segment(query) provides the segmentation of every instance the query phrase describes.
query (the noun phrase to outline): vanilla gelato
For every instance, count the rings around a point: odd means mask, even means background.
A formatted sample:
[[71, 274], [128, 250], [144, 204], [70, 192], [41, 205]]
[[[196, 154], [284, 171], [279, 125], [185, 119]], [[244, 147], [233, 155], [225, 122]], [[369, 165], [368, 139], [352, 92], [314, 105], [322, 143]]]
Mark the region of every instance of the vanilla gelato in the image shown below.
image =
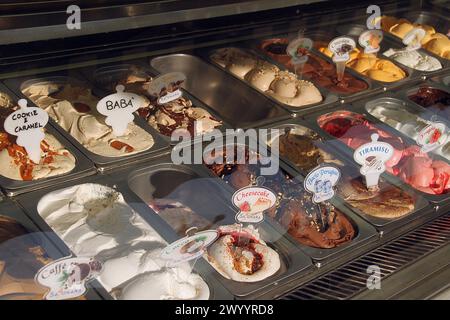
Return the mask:
[[322, 102], [322, 96], [320, 92], [314, 84], [308, 81], [298, 79], [295, 74], [287, 71], [282, 71], [276, 66], [266, 61], [261, 60], [257, 57], [238, 48], [223, 48], [214, 52], [211, 56], [211, 60], [247, 82], [256, 88], [284, 104], [294, 107], [300, 107]]
[[406, 66], [416, 70], [423, 71], [434, 71], [442, 69], [441, 63], [435, 58], [417, 51], [408, 51], [404, 49], [400, 49], [398, 50], [394, 49], [390, 49], [382, 54], [391, 58], [400, 63]]
[[178, 298], [193, 299], [207, 299], [209, 295], [209, 289], [206, 283], [197, 275], [190, 272], [191, 267], [187, 263], [171, 268], [166, 267], [166, 262], [160, 258], [160, 252], [167, 244], [159, 234], [126, 203], [122, 195], [115, 190], [102, 185], [87, 183], [52, 192], [41, 199], [38, 204], [38, 212], [50, 226], [68, 246], [76, 256], [94, 257], [103, 263], [104, 267], [98, 278], [99, 282], [117, 299], [174, 299]]
[[97, 112], [96, 107], [98, 100], [89, 89], [80, 86], [69, 84], [61, 84], [49, 82], [43, 82], [31, 85], [23, 89], [23, 93], [37, 105], [48, 112], [50, 117], [54, 120], [65, 130], [73, 136], [76, 140], [90, 151], [98, 155], [108, 157], [119, 157], [138, 153], [149, 149], [154, 145], [154, 140], [152, 136], [140, 127], [133, 123], [129, 124], [127, 130], [124, 135], [119, 137], [114, 135], [111, 127], [105, 124], [105, 117]]
[[36, 180], [64, 174], [72, 171], [75, 167], [76, 161], [74, 156], [52, 135], [46, 132], [44, 140], [41, 143], [41, 157], [39, 163], [34, 163], [29, 157], [26, 151], [23, 147], [16, 144], [16, 137], [9, 134], [5, 131], [3, 126], [6, 118], [19, 107], [14, 107], [14, 102], [5, 94], [0, 92], [0, 175], [13, 180]]
[[208, 248], [207, 258], [211, 265], [225, 278], [240, 282], [255, 282], [263, 280], [275, 274], [280, 268], [280, 258], [277, 252], [268, 246], [260, 237], [258, 231], [251, 226], [243, 228], [236, 224], [234, 225], [219, 227], [219, 239]]

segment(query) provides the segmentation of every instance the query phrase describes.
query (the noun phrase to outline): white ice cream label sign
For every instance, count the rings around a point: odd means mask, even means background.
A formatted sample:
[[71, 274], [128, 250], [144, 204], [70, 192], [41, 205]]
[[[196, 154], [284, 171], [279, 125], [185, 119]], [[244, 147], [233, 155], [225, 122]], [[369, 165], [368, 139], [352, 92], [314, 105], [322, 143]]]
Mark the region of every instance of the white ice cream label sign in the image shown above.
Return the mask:
[[182, 85], [186, 80], [186, 76], [182, 73], [178, 72], [171, 72], [159, 76], [152, 80], [147, 89], [150, 95], [158, 98], [157, 102], [160, 104], [164, 104], [170, 102], [179, 98], [182, 96], [182, 92], [180, 89]]
[[296, 38], [289, 43], [286, 50], [286, 53], [292, 57], [292, 61], [294, 64], [298, 64], [305, 63], [308, 59], [307, 51], [311, 49], [313, 45], [313, 41], [311, 39], [307, 38]]
[[364, 52], [367, 53], [375, 53], [379, 51], [380, 49], [380, 44], [383, 38], [383, 34], [382, 31], [378, 30], [367, 30], [360, 35], [358, 39], [358, 43], [364, 48]]
[[313, 194], [313, 203], [320, 203], [331, 199], [335, 195], [334, 186], [336, 186], [339, 180], [341, 175], [340, 170], [335, 167], [331, 166], [321, 166], [311, 171], [307, 176], [304, 181], [304, 186], [307, 191]]
[[41, 143], [45, 137], [44, 128], [47, 124], [49, 119], [47, 112], [37, 107], [28, 107], [26, 99], [20, 99], [18, 102], [20, 109], [14, 112], [7, 117], [4, 123], [4, 127], [6, 132], [17, 137], [17, 145], [24, 147], [30, 159], [35, 163], [39, 163], [41, 156]]
[[134, 112], [145, 105], [145, 99], [142, 97], [136, 94], [128, 92], [124, 92], [125, 87], [119, 84], [116, 88], [116, 93], [106, 96], [97, 103], [97, 108], [98, 112], [106, 117], [105, 123], [112, 127], [113, 131], [116, 136], [121, 136], [125, 135], [129, 123], [133, 122], [134, 118]]
[[220, 236], [216, 230], [206, 230], [194, 234], [194, 235], [182, 238], [170, 244], [163, 249], [160, 254], [161, 258], [167, 261], [170, 267], [199, 258], [206, 252], [207, 247], [211, 245]]
[[440, 122], [430, 122], [427, 126], [422, 129], [418, 134], [416, 141], [419, 146], [421, 146], [421, 151], [425, 153], [429, 152], [438, 148], [444, 144], [447, 140], [448, 136], [448, 132], [447, 127], [444, 123]]
[[58, 300], [78, 298], [87, 292], [86, 283], [93, 279], [101, 273], [103, 267], [101, 263], [93, 258], [85, 257], [73, 257], [69, 256], [55, 261], [45, 266], [39, 270], [35, 277], [37, 283], [50, 289], [45, 298], [48, 300]]
[[411, 51], [419, 49], [421, 46], [421, 42], [424, 37], [425, 37], [426, 33], [424, 29], [420, 28], [414, 28], [404, 36], [403, 40], [403, 44], [407, 45], [406, 49]]
[[269, 189], [262, 187], [245, 187], [238, 190], [233, 194], [232, 199], [233, 204], [240, 210], [236, 215], [235, 218], [238, 223], [258, 223], [264, 220], [264, 211], [265, 211], [273, 207], [276, 203], [277, 198], [275, 193]]
[[329, 42], [328, 48], [333, 54], [333, 58], [332, 58], [334, 62], [341, 62], [348, 61], [350, 57], [349, 53], [356, 47], [356, 43], [352, 38], [348, 37], [338, 37]]
[[367, 188], [378, 186], [379, 178], [382, 173], [386, 170], [385, 163], [393, 156], [394, 152], [394, 148], [390, 144], [383, 142], [378, 141], [379, 135], [377, 134], [371, 134], [371, 142], [362, 145], [355, 150], [353, 157], [356, 162], [361, 165], [360, 173], [365, 176], [366, 184]]

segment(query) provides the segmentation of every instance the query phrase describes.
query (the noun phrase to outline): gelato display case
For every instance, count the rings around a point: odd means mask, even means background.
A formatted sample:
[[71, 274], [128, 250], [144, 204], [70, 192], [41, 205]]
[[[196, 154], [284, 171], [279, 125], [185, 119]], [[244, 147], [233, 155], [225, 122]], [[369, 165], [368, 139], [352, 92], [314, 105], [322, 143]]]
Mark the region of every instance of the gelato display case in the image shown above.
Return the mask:
[[[256, 300], [437, 299], [450, 284], [450, 3], [443, 1], [349, 1], [344, 5], [336, 0], [98, 1], [7, 1], [1, 4], [0, 58], [0, 300]], [[378, 270], [379, 290], [373, 290], [371, 270]], [[380, 15], [366, 13], [374, 4]]]

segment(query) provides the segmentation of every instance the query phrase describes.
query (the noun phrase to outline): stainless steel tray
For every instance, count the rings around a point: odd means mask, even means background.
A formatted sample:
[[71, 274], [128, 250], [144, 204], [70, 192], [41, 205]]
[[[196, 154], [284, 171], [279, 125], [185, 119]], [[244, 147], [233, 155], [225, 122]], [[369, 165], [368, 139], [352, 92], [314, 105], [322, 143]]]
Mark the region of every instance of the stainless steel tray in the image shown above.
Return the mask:
[[240, 81], [196, 57], [188, 54], [172, 54], [151, 59], [150, 63], [152, 68], [156, 69], [160, 73], [164, 73], [176, 71], [182, 72], [186, 75], [188, 80], [184, 85], [185, 89], [197, 98], [207, 104], [220, 115], [222, 119], [235, 128], [246, 128], [253, 127], [278, 120], [289, 118], [289, 113], [258, 92], [252, 90], [248, 90]]
[[[322, 115], [342, 110], [361, 114], [368, 120], [384, 131], [394, 136], [399, 136], [396, 130], [385, 124], [373, 117], [365, 111], [365, 104], [361, 107], [362, 102], [358, 102], [360, 107], [353, 105], [341, 106], [338, 108], [324, 112], [311, 115], [307, 120], [314, 130], [328, 141], [326, 142], [339, 152], [351, 162], [353, 161], [353, 153], [355, 151], [322, 129], [317, 123], [317, 118]], [[392, 174], [386, 172], [381, 175], [385, 180], [398, 186], [401, 185], [406, 185], [406, 187], [412, 189], [416, 193], [420, 195], [428, 201], [442, 205], [449, 200], [449, 196], [444, 194], [442, 195], [431, 195], [418, 190], [407, 184]], [[413, 144], [407, 139], [403, 139], [404, 143], [408, 146]], [[435, 159], [435, 155], [430, 155], [430, 158]]]
[[[152, 200], [151, 190], [161, 194], [162, 199], [169, 193], [171, 199], [175, 199], [189, 207], [197, 214], [213, 223], [213, 228], [222, 225], [226, 225], [235, 223], [236, 210], [231, 207], [231, 200], [216, 179], [212, 179], [205, 175], [200, 164], [196, 167], [172, 164], [169, 157], [154, 162], [151, 166], [139, 169], [128, 175], [128, 185], [146, 204]], [[243, 283], [223, 278], [211, 265], [209, 273], [213, 276], [238, 299], [251, 299], [261, 296], [274, 296], [281, 290], [282, 284], [293, 280], [310, 271], [312, 266], [310, 259], [266, 223], [261, 223], [258, 227], [262, 238], [274, 249], [279, 253], [281, 261], [281, 267], [275, 274], [268, 278], [254, 283]], [[188, 180], [184, 182], [184, 187], [175, 188], [168, 180], [174, 179], [175, 175], [184, 175]], [[176, 234], [169, 222], [164, 221], [171, 233]], [[162, 220], [153, 210], [149, 209], [149, 214]], [[159, 176], [164, 171], [167, 176]], [[173, 176], [168, 176], [171, 171]], [[183, 236], [177, 233], [177, 237]]]
[[[210, 58], [211, 54], [212, 54], [221, 48], [225, 48], [223, 45], [218, 47], [213, 47], [204, 49], [199, 51], [198, 55], [224, 72], [237, 79], [241, 82], [243, 86], [250, 87], [246, 90], [255, 90], [260, 93], [264, 95], [275, 103], [281, 106], [291, 113], [295, 113], [299, 114], [325, 107], [334, 104], [338, 101], [338, 97], [336, 95], [332, 94], [326, 89], [315, 84], [321, 95], [322, 101], [317, 103], [305, 105], [300, 107], [294, 107], [287, 104], [281, 102], [255, 87], [246, 81], [238, 77], [224, 68], [223, 68], [212, 60]], [[275, 62], [265, 57], [248, 47], [244, 44], [237, 44], [233, 43], [226, 47], [234, 47], [251, 54], [254, 55], [257, 59], [269, 62], [280, 68], [280, 70], [288, 70], [284, 67]]]
[[[316, 262], [317, 266], [329, 263], [336, 259], [345, 255], [350, 255], [355, 254], [358, 250], [355, 248], [362, 249], [367, 245], [377, 240], [378, 236], [376, 230], [370, 225], [350, 210], [339, 200], [339, 199], [335, 198], [329, 202], [349, 219], [355, 229], [356, 234], [353, 240], [334, 248], [315, 248], [301, 244], [289, 234], [286, 229], [279, 224], [276, 220], [266, 216], [266, 221], [279, 233], [284, 235], [292, 243], [298, 247]], [[237, 190], [217, 176], [205, 166], [205, 173], [210, 177], [218, 180], [225, 190], [229, 192], [228, 199]], [[300, 175], [287, 165], [280, 161], [280, 169], [282, 173], [288, 174], [291, 178], [296, 179], [300, 182], [303, 182], [303, 179]], [[194, 150], [202, 147], [199, 143], [192, 146]], [[246, 144], [248, 147], [248, 142]]]
[[[410, 230], [418, 226], [417, 222], [420, 220], [422, 224], [423, 217], [427, 216], [427, 220], [435, 217], [434, 212], [434, 208], [421, 196], [416, 194], [412, 188], [399, 181], [395, 183], [392, 181], [385, 181], [387, 184], [394, 185], [412, 196], [415, 201], [415, 208], [411, 213], [397, 218], [387, 219], [372, 216], [354, 207], [350, 204], [337, 192], [336, 197], [350, 209], [356, 213], [372, 225], [380, 232], [384, 234], [392, 232], [396, 232], [399, 228]], [[333, 158], [339, 161], [344, 165], [340, 166], [332, 163], [329, 164], [339, 167], [343, 175], [347, 176], [356, 177], [360, 177], [359, 167], [353, 162], [336, 150], [325, 141], [319, 138], [315, 144], [319, 148], [333, 156]], [[305, 130], [315, 132], [320, 136], [308, 122], [297, 119], [280, 122], [267, 127], [270, 128], [283, 130], [286, 128], [296, 129], [301, 131]], [[309, 173], [296, 165], [284, 156], [280, 156], [281, 160], [287, 164], [294, 171], [304, 177]]]
[[[34, 222], [33, 223], [16, 203], [11, 200], [5, 200], [0, 202], [0, 215], [2, 215], [13, 219], [17, 221], [31, 233], [28, 234], [31, 239], [24, 239], [25, 242], [32, 241], [42, 247], [50, 259], [57, 260], [71, 255], [70, 251], [59, 248], [55, 245], [55, 240], [57, 241], [58, 237], [52, 232], [40, 231]], [[84, 296], [89, 300], [99, 300], [103, 298], [101, 290], [98, 290], [99, 284], [95, 280], [88, 282], [87, 286], [88, 290]], [[21, 263], [26, 263], [25, 260]], [[4, 244], [3, 244], [3, 246], [9, 246]]]
[[[138, 73], [142, 75], [142, 76], [153, 77], [157, 76], [157, 73], [151, 69], [145, 59], [138, 60], [125, 61], [122, 63], [117, 63], [101, 64], [80, 69], [80, 73], [89, 80], [90, 83], [93, 83], [95, 92], [99, 92], [100, 97], [111, 93], [111, 87], [107, 87], [114, 82], [116, 83], [131, 74]], [[231, 126], [223, 121], [216, 111], [212, 109], [208, 106], [188, 93], [186, 90], [182, 89], [183, 95], [184, 98], [191, 101], [193, 106], [199, 107], [207, 111], [216, 119], [222, 121], [222, 125], [215, 128], [223, 131]], [[170, 137], [158, 132], [164, 140], [173, 145], [178, 142], [171, 141]], [[208, 132], [193, 138], [192, 140], [195, 140], [210, 136]], [[103, 77], [107, 79], [102, 84], [98, 79]]]
[[[406, 67], [387, 57], [380, 57], [378, 58], [382, 58], [392, 62], [406, 73], [406, 77], [400, 80], [393, 82], [384, 82], [372, 79], [354, 70], [353, 71], [365, 79], [370, 79], [371, 83], [378, 85], [375, 87], [379, 90], [374, 90], [373, 94], [374, 93], [379, 93], [380, 91], [384, 91], [400, 87], [409, 84], [414, 81], [418, 81], [411, 78], [411, 74]], [[304, 35], [312, 39], [315, 43], [320, 42], [324, 42], [324, 45], [326, 45], [335, 37], [344, 35], [347, 33], [331, 32], [324, 32], [321, 31], [317, 32], [306, 32]], [[326, 57], [330, 61], [332, 60], [323, 53], [319, 52], [322, 57]], [[357, 36], [356, 38], [356, 43], [358, 43]], [[352, 68], [346, 67], [346, 70]], [[318, 48], [315, 46], [316, 50]], [[356, 29], [360, 31], [362, 30]]]
[[[67, 181], [71, 181], [81, 177], [92, 175], [96, 173], [96, 170], [93, 163], [69, 142], [52, 126], [53, 123], [50, 118], [49, 124], [45, 128], [48, 133], [52, 135], [75, 157], [76, 163], [75, 168], [71, 171], [64, 174], [31, 181], [14, 180], [0, 175], [0, 185], [5, 191], [8, 196], [14, 196], [23, 193], [39, 189], [46, 186], [58, 184]], [[8, 94], [16, 103], [18, 100], [17, 96], [2, 84], [0, 82], [0, 91]]]
[[[384, 32], [384, 37], [380, 45], [380, 50], [377, 57], [388, 60], [394, 63], [406, 71], [409, 77], [403, 80], [411, 80], [413, 81], [422, 80], [437, 74], [444, 72], [447, 68], [448, 61], [441, 57], [431, 54], [426, 50], [422, 48], [418, 50], [418, 52], [430, 56], [434, 57], [441, 63], [442, 67], [441, 69], [434, 71], [420, 71], [409, 67], [395, 60], [382, 54], [391, 48], [396, 49], [400, 49], [405, 48], [405, 45], [392, 37], [392, 34], [388, 33], [386, 37], [386, 32]], [[367, 29], [365, 25], [359, 24], [347, 24], [349, 25], [339, 26], [336, 29], [340, 34], [344, 35], [348, 35], [354, 38], [357, 43], [359, 35]]]
[[[345, 73], [349, 74], [358, 80], [362, 81], [366, 83], [368, 87], [366, 89], [356, 93], [344, 93], [334, 92], [330, 90], [325, 88], [330, 95], [337, 96], [340, 103], [348, 102], [358, 98], [358, 97], [382, 90], [379, 84], [375, 83], [371, 79], [364, 76], [350, 68], [346, 68]], [[275, 35], [269, 38], [264, 38], [256, 40], [249, 42], [249, 45], [256, 50], [267, 59], [272, 62], [277, 64], [281, 68], [288, 70], [287, 66], [273, 59], [263, 50], [261, 45], [265, 40], [276, 39], [293, 39], [286, 34], [282, 34], [280, 35]], [[322, 60], [334, 65], [331, 59], [314, 48], [310, 49], [311, 54]], [[305, 78], [315, 83], [317, 87], [321, 87], [319, 84], [310, 79], [305, 76]]]
[[[167, 226], [162, 223], [158, 217], [149, 210], [147, 205], [140, 200], [127, 186], [127, 182], [125, 177], [111, 172], [110, 175], [97, 176], [92, 179], [80, 179], [76, 184], [95, 183], [107, 186], [115, 189], [121, 193], [129, 206], [133, 209], [161, 235], [166, 242], [171, 242], [175, 240], [166, 230]], [[49, 188], [40, 190], [37, 192], [20, 196], [17, 200], [25, 210], [27, 214], [44, 233], [53, 233], [57, 247], [66, 252], [71, 252], [66, 244], [54, 233], [50, 227], [40, 215], [37, 210], [37, 205], [41, 198], [50, 192], [73, 186], [73, 183], [67, 183], [57, 188]], [[210, 299], [230, 299], [232, 297], [210, 273], [204, 261], [198, 261], [195, 265], [194, 270], [207, 282], [210, 289]], [[103, 294], [106, 299], [113, 299], [105, 289], [98, 282], [96, 288], [102, 289]]]
[[[96, 154], [87, 149], [65, 130], [54, 121], [50, 123], [68, 140], [74, 145], [90, 159], [92, 160], [100, 171], [109, 170], [113, 168], [128, 165], [133, 162], [139, 162], [157, 156], [162, 153], [168, 151], [169, 145], [158, 133], [139, 117], [135, 117], [134, 123], [150, 134], [154, 140], [154, 144], [150, 149], [133, 155], [118, 157], [107, 157]], [[30, 104], [35, 105], [22, 93], [22, 89], [33, 84], [43, 82], [68, 83], [75, 83], [90, 88], [94, 87], [75, 70], [69, 70], [65, 72], [61, 72], [45, 74], [41, 74], [34, 77], [27, 77], [8, 79], [5, 82], [8, 87], [20, 97], [28, 100]], [[65, 75], [69, 72], [70, 76]]]

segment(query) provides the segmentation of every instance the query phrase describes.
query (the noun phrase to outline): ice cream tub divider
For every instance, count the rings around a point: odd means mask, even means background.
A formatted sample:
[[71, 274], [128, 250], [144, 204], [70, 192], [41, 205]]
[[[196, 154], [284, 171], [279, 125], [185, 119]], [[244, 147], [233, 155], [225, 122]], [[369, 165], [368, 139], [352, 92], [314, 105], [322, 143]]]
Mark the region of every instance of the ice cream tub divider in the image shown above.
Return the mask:
[[[351, 101], [361, 96], [376, 92], [382, 88], [370, 79], [356, 72], [350, 68], [346, 68], [345, 73], [350, 75], [357, 80], [364, 82], [367, 86], [367, 88], [355, 93], [346, 93], [334, 92], [329, 89], [323, 87], [318, 83], [316, 81], [312, 80], [305, 76], [305, 79], [313, 82], [317, 87], [322, 89], [327, 96], [333, 97], [337, 97], [338, 100]], [[285, 40], [291, 40], [291, 37], [285, 34], [268, 38], [267, 37], [252, 41], [248, 43], [248, 46], [255, 50], [258, 54], [282, 69], [291, 71], [288, 66], [272, 57], [266, 52], [263, 49], [264, 42], [272, 40], [276, 41]], [[334, 63], [330, 58], [319, 51], [313, 46], [310, 50], [311, 54], [317, 58], [335, 66]], [[305, 38], [310, 38], [314, 41], [315, 36], [320, 34], [319, 38], [326, 37], [324, 33], [315, 33], [306, 31]], [[330, 41], [333, 36], [330, 35]]]
[[[170, 242], [176, 239], [169, 232], [169, 230], [165, 230], [166, 226], [160, 220], [144, 211], [146, 206], [127, 187], [126, 179], [127, 173], [124, 177], [118, 174], [112, 175], [106, 175], [98, 176], [93, 179], [89, 179], [85, 178], [80, 180], [78, 185], [66, 184], [57, 189], [53, 188], [44, 189], [34, 193], [23, 195], [17, 198], [17, 201], [23, 206], [26, 211], [28, 216], [37, 224], [40, 230], [54, 234], [55, 244], [61, 250], [70, 253], [69, 247], [62, 238], [60, 238], [40, 214], [37, 206], [44, 197], [49, 195], [56, 191], [68, 188], [89, 184], [94, 184], [120, 192], [127, 205], [133, 210], [134, 214], [138, 216], [153, 229], [161, 239], [167, 242]], [[193, 271], [201, 276], [207, 283], [210, 293], [210, 298], [215, 299], [230, 299], [232, 296], [212, 279], [205, 279], [197, 270], [197, 264]], [[103, 298], [110, 300], [114, 298], [109, 291], [102, 285], [100, 280], [95, 280], [95, 288], [102, 293]], [[93, 249], [91, 247], [84, 249], [88, 251]], [[131, 242], [126, 246], [131, 249]], [[198, 263], [199, 268], [202, 263]], [[104, 234], [101, 231], [99, 235]], [[100, 260], [102, 255], [100, 251]], [[105, 234], [110, 235], [107, 231]], [[120, 286], [126, 285], [121, 283]]]
[[[145, 62], [147, 61], [141, 59], [139, 60], [124, 61], [123, 63], [113, 63], [102, 65], [91, 66], [80, 69], [80, 72], [93, 84], [95, 93], [99, 92], [98, 96], [104, 96], [114, 90], [113, 86], [131, 75], [135, 75], [140, 78], [144, 79], [157, 77], [159, 75]], [[222, 124], [214, 128], [218, 129], [222, 131], [231, 127], [227, 123], [223, 121], [217, 112], [193, 96], [182, 87], [181, 90], [185, 99], [192, 102], [192, 106], [201, 108], [207, 111], [213, 118], [222, 122]], [[170, 137], [159, 132], [160, 136], [168, 143], [173, 145], [178, 142], [171, 141]], [[192, 140], [201, 139], [201, 136], [208, 136], [208, 133], [202, 133], [204, 134], [195, 136]], [[144, 96], [148, 99], [150, 98], [149, 94]], [[141, 92], [135, 92], [139, 94]]]
[[[384, 131], [394, 137], [400, 137], [396, 130], [381, 122], [375, 118], [372, 118], [365, 109], [365, 106], [357, 105], [363, 102], [359, 102], [356, 104], [343, 106], [335, 108], [326, 112], [318, 113], [310, 116], [307, 120], [316, 130], [316, 132], [326, 139], [327, 144], [329, 144], [351, 163], [354, 163], [353, 156], [354, 150], [346, 145], [338, 139], [328, 133], [318, 125], [317, 120], [320, 116], [327, 114], [331, 114], [335, 112], [340, 111], [361, 114], [364, 118]], [[429, 194], [413, 188], [414, 192], [415, 193], [422, 196], [427, 200], [433, 203], [440, 203], [448, 200], [448, 195], [444, 194]], [[387, 172], [383, 172], [381, 177], [390, 183], [398, 186], [403, 185], [407, 185], [407, 183], [402, 181], [401, 179]], [[408, 146], [412, 145], [409, 140], [403, 139], [404, 143]], [[429, 157], [434, 159], [434, 155]]]
[[294, 113], [301, 114], [312, 110], [316, 110], [335, 103], [338, 101], [338, 97], [330, 92], [326, 89], [305, 78], [303, 79], [313, 83], [320, 93], [322, 101], [297, 107], [291, 106], [278, 100], [244, 80], [240, 78], [228, 70], [215, 63], [210, 57], [214, 53], [221, 48], [236, 48], [242, 50], [255, 56], [255, 58], [272, 64], [279, 68], [282, 71], [289, 71], [283, 66], [267, 57], [260, 54], [244, 43], [232, 43], [226, 46], [223, 45], [219, 46], [211, 47], [198, 51], [197, 55], [215, 67], [226, 73], [240, 82], [243, 86], [255, 91], [263, 95], [274, 103], [277, 104], [289, 112]]
[[[348, 203], [343, 196], [338, 193], [336, 195], [344, 205], [356, 213], [369, 223], [384, 232], [396, 229], [400, 226], [407, 224], [409, 220], [414, 220], [424, 215], [424, 210], [431, 209], [431, 207], [425, 208], [429, 204], [423, 197], [419, 196], [410, 188], [404, 184], [398, 185], [391, 182], [386, 183], [393, 185], [403, 191], [406, 191], [414, 200], [415, 209], [411, 212], [403, 216], [390, 219], [388, 218], [382, 218], [370, 215], [355, 207]], [[348, 160], [347, 157], [341, 155], [319, 138], [315, 145], [320, 149], [332, 156], [332, 161], [325, 161], [325, 163], [340, 168], [341, 172], [344, 176], [340, 179], [342, 180], [349, 175], [355, 178], [360, 177], [359, 169], [355, 163]], [[292, 128], [293, 134], [302, 135], [308, 135], [308, 132], [314, 132], [309, 125], [299, 120], [295, 121], [287, 121], [276, 124], [270, 127], [282, 130], [285, 128]], [[285, 163], [295, 172], [305, 178], [309, 172], [297, 166], [285, 156], [280, 156]], [[276, 137], [270, 137], [271, 141]], [[339, 164], [334, 160], [340, 161]], [[339, 183], [345, 183], [342, 181]]]
[[[54, 128], [52, 120], [50, 118], [48, 123], [45, 128], [47, 133], [55, 137], [58, 142], [74, 156], [75, 160], [75, 167], [66, 173], [62, 174], [29, 181], [12, 179], [4, 176], [0, 176], [0, 185], [5, 191], [8, 196], [13, 196], [51, 185], [58, 184], [70, 180], [75, 180], [78, 178], [95, 174], [96, 170], [94, 164], [89, 159], [70, 143], [66, 137]], [[7, 93], [16, 105], [18, 100], [17, 96], [1, 83], [0, 84], [0, 92]]]
[[[109, 170], [116, 167], [127, 165], [131, 162], [143, 161], [150, 158], [157, 156], [162, 152], [167, 151], [169, 147], [168, 143], [152, 128], [144, 121], [136, 116], [133, 123], [139, 128], [153, 138], [153, 145], [146, 150], [126, 156], [109, 157], [101, 155], [89, 150], [84, 146], [74, 137], [65, 130], [55, 121], [50, 121], [59, 132], [62, 135], [74, 145], [84, 154], [95, 163], [99, 171]], [[92, 90], [93, 86], [80, 74], [75, 70], [68, 70], [70, 77], [60, 72], [36, 75], [36, 77], [28, 77], [14, 78], [5, 80], [5, 84], [19, 97], [27, 99], [31, 105], [35, 105], [22, 91], [30, 86], [40, 84], [56, 84], [80, 86]], [[99, 99], [102, 97], [98, 97], [93, 94], [93, 99]]]
[[436, 83], [443, 84], [446, 88], [450, 88], [450, 75], [443, 75], [439, 76], [436, 76], [431, 78], [430, 81], [434, 83]]
[[[221, 225], [230, 225], [235, 223], [236, 210], [231, 207], [231, 195], [223, 189], [215, 178], [210, 178], [201, 170], [196, 170], [194, 166], [175, 165], [170, 163], [170, 159], [166, 158], [148, 167], [138, 169], [128, 176], [128, 186], [143, 202], [148, 203], [158, 200], [151, 199], [150, 192], [152, 188], [157, 194], [159, 189], [168, 188], [166, 182], [171, 174], [173, 179], [176, 173], [180, 175], [185, 175], [185, 192], [180, 185], [171, 193], [166, 196], [170, 198], [177, 194], [186, 198], [182, 203], [193, 210], [193, 213], [215, 223], [208, 228], [215, 228]], [[262, 296], [273, 297], [282, 289], [280, 285], [285, 281], [291, 281], [306, 272], [310, 271], [311, 262], [302, 252], [293, 246], [280, 234], [275, 231], [267, 223], [262, 223], [258, 228], [262, 238], [274, 249], [279, 253], [281, 262], [280, 269], [270, 277], [256, 282], [246, 282], [244, 287], [237, 281], [229, 280], [222, 276], [211, 266], [204, 261], [209, 267], [208, 272], [219, 281], [238, 299], [250, 299]], [[188, 194], [194, 190], [202, 193], [197, 197], [202, 198], [201, 203], [195, 203], [196, 195]], [[167, 177], [162, 176], [158, 179], [153, 179], [158, 186], [152, 184], [151, 179], [160, 174], [165, 169]], [[157, 217], [156, 208], [151, 209], [151, 206], [147, 206], [146, 210]], [[218, 211], [226, 213], [220, 219], [213, 213]], [[178, 239], [181, 235], [172, 229], [171, 233]], [[166, 221], [169, 230], [175, 222]], [[170, 190], [161, 190], [161, 196], [166, 195]], [[203, 197], [204, 192], [209, 192], [209, 197]], [[149, 190], [148, 193], [142, 190]]]
[[[9, 199], [0, 202], [0, 215], [12, 222], [18, 222], [21, 226], [25, 228], [27, 232], [27, 236], [19, 235], [15, 238], [8, 241], [12, 246], [14, 242], [17, 246], [17, 239], [24, 239], [24, 243], [28, 245], [35, 244], [45, 251], [45, 259], [49, 259], [50, 263], [57, 260], [71, 255], [71, 251], [63, 246], [61, 248], [58, 244], [59, 239], [57, 235], [50, 230], [38, 228], [37, 220], [32, 221], [28, 213], [26, 214], [23, 210], [21, 204]], [[83, 297], [88, 300], [98, 300], [105, 299], [105, 297], [99, 288], [99, 285], [95, 280], [90, 282], [86, 286], [87, 290]], [[23, 195], [28, 199], [33, 198], [32, 193], [31, 194]], [[22, 265], [26, 264], [26, 259], [22, 257], [21, 262]], [[14, 254], [18, 254], [20, 249], [16, 249]], [[0, 252], [2, 246], [8, 246], [0, 243]], [[46, 266], [42, 262], [40, 268]], [[30, 279], [34, 279], [34, 275], [30, 275]], [[44, 299], [44, 292], [42, 292], [42, 299]], [[29, 247], [30, 252], [35, 252], [30, 249]], [[40, 270], [36, 269], [36, 273]], [[24, 278], [23, 274], [20, 278]], [[5, 299], [8, 300], [7, 296]]]
[[[193, 79], [184, 84], [184, 88], [193, 96], [207, 105], [217, 113], [221, 119], [234, 128], [253, 128], [263, 124], [289, 118], [290, 113], [264, 95], [254, 90], [250, 90], [237, 79], [197, 57], [189, 54], [172, 54], [168, 55], [150, 58], [150, 64], [155, 73], [180, 72], [184, 73], [188, 79]], [[206, 83], [210, 85], [206, 91], [204, 87], [197, 85], [200, 83]]]
[[[377, 239], [377, 232], [373, 227], [334, 199], [331, 204], [341, 213], [348, 218], [354, 229], [356, 234], [354, 238], [346, 243], [333, 248], [328, 248], [324, 249], [312, 247], [301, 244], [289, 234], [288, 234], [286, 229], [276, 220], [266, 215], [265, 221], [266, 221], [279, 233], [284, 235], [294, 245], [299, 248], [315, 261], [319, 261], [322, 263], [328, 263], [336, 259], [338, 259], [344, 254], [355, 254], [355, 246], [363, 247], [367, 244], [369, 244]], [[280, 159], [280, 168], [282, 173], [288, 175], [293, 179], [302, 182], [303, 178]], [[236, 189], [215, 175], [212, 171], [205, 167], [206, 170], [209, 171], [208, 175], [219, 180], [221, 184], [229, 192], [230, 196], [236, 191]]]

